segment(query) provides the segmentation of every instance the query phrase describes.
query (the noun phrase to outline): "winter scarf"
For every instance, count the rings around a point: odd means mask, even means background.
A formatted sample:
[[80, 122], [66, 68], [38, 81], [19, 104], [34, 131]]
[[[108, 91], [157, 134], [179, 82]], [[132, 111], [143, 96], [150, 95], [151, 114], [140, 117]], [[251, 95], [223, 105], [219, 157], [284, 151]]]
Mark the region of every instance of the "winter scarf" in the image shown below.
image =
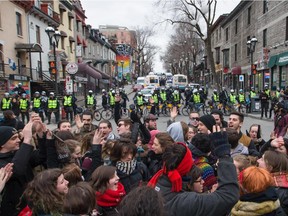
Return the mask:
[[167, 171], [165, 165], [166, 164], [164, 164], [162, 169], [157, 172], [151, 179], [148, 184], [148, 186], [155, 187], [159, 178], [164, 174], [168, 176], [169, 179], [172, 184], [172, 192], [179, 192], [182, 188], [182, 177], [190, 171], [193, 165], [192, 153], [184, 143], [176, 143], [183, 146], [186, 148], [186, 153], [182, 160], [176, 169], [174, 170]]
[[231, 212], [231, 216], [242, 216], [250, 215], [248, 216], [264, 215], [270, 213], [274, 211], [280, 207], [280, 202], [278, 198], [277, 194], [274, 188], [270, 187], [264, 191], [260, 193], [252, 194], [246, 194], [240, 197], [240, 199], [233, 208]]
[[118, 170], [128, 175], [130, 175], [136, 168], [137, 162], [134, 158], [133, 160], [127, 162], [117, 161], [116, 166], [117, 170]]
[[122, 199], [126, 194], [124, 187], [120, 182], [118, 182], [118, 186], [116, 191], [115, 191], [108, 189], [107, 189], [103, 194], [97, 191], [96, 192], [96, 202], [98, 206], [103, 207], [113, 207], [118, 205]]
[[288, 188], [288, 173], [286, 172], [279, 172], [275, 173], [270, 174], [273, 176], [276, 187]]

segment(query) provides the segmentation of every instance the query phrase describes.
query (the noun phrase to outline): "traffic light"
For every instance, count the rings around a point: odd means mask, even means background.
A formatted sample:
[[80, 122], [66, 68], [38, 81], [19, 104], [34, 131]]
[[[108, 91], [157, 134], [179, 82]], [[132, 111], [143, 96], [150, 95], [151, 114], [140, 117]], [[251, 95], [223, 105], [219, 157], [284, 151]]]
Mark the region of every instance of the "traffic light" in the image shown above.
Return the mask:
[[49, 61], [49, 70], [51, 74], [56, 74], [56, 65], [55, 61]]
[[257, 74], [257, 64], [252, 64], [251, 67], [251, 71], [253, 75]]

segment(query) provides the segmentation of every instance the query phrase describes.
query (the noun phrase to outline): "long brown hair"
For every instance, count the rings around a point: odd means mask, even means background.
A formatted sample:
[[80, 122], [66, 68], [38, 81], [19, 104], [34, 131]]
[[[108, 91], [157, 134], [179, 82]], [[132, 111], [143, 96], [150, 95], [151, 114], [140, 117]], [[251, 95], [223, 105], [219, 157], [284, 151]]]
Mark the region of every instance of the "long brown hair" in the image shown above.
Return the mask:
[[41, 172], [36, 176], [34, 178], [28, 185], [26, 189], [23, 194], [26, 199], [27, 199], [29, 203], [32, 203], [32, 208], [33, 212], [37, 213], [39, 211], [43, 211], [48, 214], [57, 213], [61, 212], [61, 209], [63, 205], [64, 195], [59, 193], [57, 190], [57, 182], [58, 178], [62, 173], [61, 169], [56, 168], [52, 169], [45, 170]]
[[71, 163], [62, 168], [62, 172], [64, 176], [65, 179], [69, 182], [68, 186], [71, 187], [73, 185], [74, 185], [83, 180], [82, 177], [81, 171], [79, 167], [79, 166], [74, 163]]
[[108, 184], [110, 179], [113, 178], [114, 175], [116, 171], [116, 167], [112, 166], [105, 166], [103, 165], [99, 167], [93, 172], [91, 179], [90, 184], [93, 188], [95, 190], [101, 193], [104, 193], [107, 189], [107, 184]]

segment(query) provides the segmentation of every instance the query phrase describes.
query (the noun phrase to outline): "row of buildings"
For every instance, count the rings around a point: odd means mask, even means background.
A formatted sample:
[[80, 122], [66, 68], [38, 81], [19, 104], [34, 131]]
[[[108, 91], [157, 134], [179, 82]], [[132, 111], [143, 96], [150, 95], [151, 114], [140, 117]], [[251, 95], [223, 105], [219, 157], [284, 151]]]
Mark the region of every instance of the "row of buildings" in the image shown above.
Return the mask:
[[[90, 89], [97, 91], [101, 88], [107, 88], [123, 78], [130, 79], [135, 67], [135, 61], [136, 57], [134, 53], [137, 46], [135, 31], [132, 31], [125, 27], [113, 26], [99, 26], [99, 28], [94, 28], [90, 25], [86, 24], [86, 16], [80, 0], [35, 0], [15, 1], [12, 0], [8, 1], [0, 1], [0, 93], [12, 90], [20, 81], [28, 94], [37, 90], [53, 91], [56, 88], [61, 93], [66, 90], [75, 92], [76, 94], [84, 93]], [[59, 41], [55, 41], [55, 37], [50, 41], [47, 31], [47, 27], [57, 30]], [[77, 65], [78, 69], [77, 73], [71, 76], [67, 73], [68, 69], [71, 65]], [[56, 62], [56, 71], [51, 69], [51, 62]], [[53, 40], [56, 45], [54, 49], [53, 45]]]
[[[252, 86], [259, 90], [263, 89], [266, 84], [272, 89], [288, 87], [288, 1], [285, 0], [273, 1], [264, 0], [260, 1], [247, 1], [242, 0], [234, 9], [231, 13], [221, 15], [212, 27], [211, 39], [216, 72], [220, 74], [224, 86], [237, 89], [241, 88], [248, 89]], [[211, 75], [207, 72], [207, 76]]]

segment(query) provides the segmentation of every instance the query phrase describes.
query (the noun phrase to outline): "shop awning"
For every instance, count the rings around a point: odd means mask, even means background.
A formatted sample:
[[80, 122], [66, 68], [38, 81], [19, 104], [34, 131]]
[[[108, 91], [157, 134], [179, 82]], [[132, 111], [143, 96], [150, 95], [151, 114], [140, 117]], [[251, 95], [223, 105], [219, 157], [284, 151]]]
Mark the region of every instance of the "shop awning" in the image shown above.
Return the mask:
[[288, 64], [288, 52], [285, 52], [278, 55], [278, 62], [277, 60], [276, 65], [281, 66], [283, 66]]
[[268, 63], [267, 67], [268, 66], [270, 68], [274, 67], [278, 59], [278, 55], [273, 55], [275, 56], [270, 56]]
[[232, 74], [235, 75], [241, 75], [242, 71], [240, 66], [236, 66], [238, 67], [233, 67], [232, 70]]
[[73, 19], [74, 19], [74, 16], [72, 12], [68, 11], [68, 16]]
[[78, 46], [80, 44], [82, 44], [82, 39], [81, 41], [80, 36], [77, 35], [77, 42]]
[[59, 4], [59, 9], [63, 11], [66, 11], [67, 10], [65, 6], [61, 4]]
[[102, 75], [102, 79], [110, 79], [110, 76], [107, 74], [101, 71], [98, 72]]
[[69, 41], [75, 42], [75, 39], [71, 36], [69, 36]]
[[67, 33], [63, 31], [60, 31], [61, 36], [63, 37], [67, 37]]
[[83, 47], [87, 47], [87, 43], [85, 39], [83, 39]]
[[94, 68], [90, 66], [86, 63], [78, 63], [78, 72], [84, 74], [86, 74], [96, 79], [101, 79], [102, 77], [102, 75]]
[[42, 46], [40, 44], [36, 43], [32, 44], [34, 43], [18, 43], [20, 44], [15, 44], [15, 49], [21, 51], [21, 50], [23, 51], [27, 51], [28, 49], [28, 52], [43, 52], [42, 50]]

